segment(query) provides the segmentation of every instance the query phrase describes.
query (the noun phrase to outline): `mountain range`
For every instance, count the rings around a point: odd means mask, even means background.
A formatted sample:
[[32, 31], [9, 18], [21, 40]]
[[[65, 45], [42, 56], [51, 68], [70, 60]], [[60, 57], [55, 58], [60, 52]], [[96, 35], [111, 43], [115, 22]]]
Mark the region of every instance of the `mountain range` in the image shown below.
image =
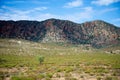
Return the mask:
[[14, 21], [8, 21], [0, 20], [0, 38], [12, 38], [23, 39], [37, 42], [48, 43], [54, 43], [52, 42], [59, 43], [77, 44], [79, 45], [82, 44], [82, 45], [86, 45], [86, 44], [96, 48], [100, 48], [109, 46], [114, 45], [120, 44], [120, 27], [117, 27], [111, 24], [101, 20], [96, 20], [83, 23], [80, 24], [72, 22], [73, 21], [63, 20], [55, 19], [51, 18], [53, 19], [49, 19], [42, 21], [30, 21], [26, 20]]

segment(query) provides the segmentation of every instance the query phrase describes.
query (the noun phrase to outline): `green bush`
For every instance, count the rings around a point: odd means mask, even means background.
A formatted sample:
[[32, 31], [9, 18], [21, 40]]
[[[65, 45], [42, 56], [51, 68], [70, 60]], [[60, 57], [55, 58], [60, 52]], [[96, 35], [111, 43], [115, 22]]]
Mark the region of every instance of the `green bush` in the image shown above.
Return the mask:
[[112, 80], [112, 77], [106, 77], [105, 80]]
[[97, 80], [102, 80], [102, 78], [101, 77], [97, 77]]
[[40, 64], [44, 62], [44, 56], [39, 56], [39, 62]]
[[61, 72], [63, 70], [59, 69], [58, 68], [57, 72]]
[[40, 79], [46, 78], [45, 77], [45, 75], [43, 74], [41, 74], [37, 77]]
[[52, 73], [48, 73], [47, 72], [46, 77], [51, 78], [52, 78], [53, 74]]
[[68, 73], [73, 71], [73, 68], [69, 67], [68, 66], [65, 70], [67, 74]]

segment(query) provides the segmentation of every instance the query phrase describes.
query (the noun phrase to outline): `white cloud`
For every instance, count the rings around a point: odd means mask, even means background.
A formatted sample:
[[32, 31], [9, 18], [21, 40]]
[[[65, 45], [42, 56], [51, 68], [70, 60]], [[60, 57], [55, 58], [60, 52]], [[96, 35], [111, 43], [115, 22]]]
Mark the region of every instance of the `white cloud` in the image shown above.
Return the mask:
[[79, 6], [83, 5], [83, 1], [81, 0], [74, 0], [74, 1], [66, 3], [64, 7], [67, 8], [79, 7]]
[[2, 10], [0, 10], [0, 19], [3, 20], [31, 20], [32, 18], [32, 17], [31, 13], [36, 12], [43, 11], [41, 10], [45, 10], [48, 8], [46, 7], [37, 7], [30, 10], [24, 10], [26, 11], [20, 10], [18, 10], [10, 7], [4, 6], [3, 5], [1, 9], [8, 10], [5, 12]]
[[48, 19], [52, 18], [61, 19], [63, 19], [59, 17], [61, 16], [49, 13], [41, 13], [41, 14], [33, 16], [32, 19], [33, 20], [38, 20], [39, 21]]
[[48, 8], [46, 7], [36, 7], [38, 8], [34, 8], [34, 10], [46, 10]]
[[60, 18], [67, 20], [65, 19], [70, 20], [76, 22], [83, 22], [89, 20], [90, 20], [94, 17], [93, 16], [94, 11], [92, 7], [83, 7], [85, 8], [81, 8], [82, 12], [77, 12], [69, 14], [64, 15]]
[[35, 11], [40, 11], [48, 9], [46, 8], [48, 7], [38, 7], [28, 10], [22, 11], [24, 10], [18, 10], [10, 7], [4, 6], [2, 6], [2, 8], [10, 11], [11, 12], [18, 14], [28, 14]]
[[0, 12], [0, 19], [3, 20], [27, 20], [25, 19], [30, 20], [30, 17], [25, 14], [19, 14], [11, 13], [7, 13], [1, 14]]
[[90, 10], [90, 12], [94, 10], [93, 9], [92, 7], [85, 7], [83, 8], [84, 10], [89, 12]]
[[[24, 11], [15, 9], [5, 6], [3, 6], [2, 9], [5, 9], [10, 11], [4, 12], [0, 12], [0, 19], [3, 20], [38, 20], [39, 21], [51, 18], [63, 19], [68, 20], [75, 21], [76, 22], [89, 20], [93, 17], [93, 13], [94, 11], [92, 7], [88, 7], [82, 8], [81, 9], [82, 12], [78, 11], [80, 12], [69, 13], [64, 15], [60, 15], [48, 13], [44, 13], [40, 12], [36, 13], [38, 9], [39, 10], [42, 11], [40, 10], [45, 10], [46, 8], [45, 7], [39, 8], [35, 8], [31, 10], [28, 10]], [[31, 16], [31, 12], [34, 12], [35, 14], [35, 15], [32, 14]]]
[[84, 12], [77, 12], [63, 15], [49, 14], [51, 13], [42, 14], [36, 17], [35, 19], [40, 20], [40, 19], [45, 20], [45, 19], [54, 18], [61, 19], [68, 20], [76, 22], [83, 22], [87, 20], [91, 20], [93, 16], [94, 11], [92, 7], [84, 7], [86, 8], [82, 8], [80, 9]]
[[[98, 14], [98, 10], [94, 10], [93, 7], [89, 6], [89, 7], [78, 8], [81, 9], [80, 11], [71, 13], [67, 13], [63, 15], [58, 14], [44, 13], [43, 14], [42, 10], [46, 10], [48, 8], [46, 7], [40, 7], [34, 8], [31, 10], [25, 10], [27, 11], [19, 10], [15, 9], [10, 7], [4, 6], [3, 5], [0, 11], [0, 19], [3, 20], [37, 20], [39, 21], [51, 18], [55, 18], [60, 19], [70, 20], [76, 22], [82, 22], [86, 21], [91, 20], [96, 17], [93, 16], [99, 16], [107, 12], [113, 11], [119, 9], [117, 8], [107, 8], [103, 10], [99, 10], [99, 12]], [[9, 10], [5, 12], [2, 10], [2, 9]]]
[[113, 11], [118, 10], [118, 8], [108, 8], [104, 9], [99, 12], [99, 14], [103, 14], [108, 12], [112, 12]]
[[113, 3], [119, 2], [120, 0], [96, 0], [91, 2], [93, 3], [91, 4], [94, 4], [102, 6], [104, 5], [107, 6]]

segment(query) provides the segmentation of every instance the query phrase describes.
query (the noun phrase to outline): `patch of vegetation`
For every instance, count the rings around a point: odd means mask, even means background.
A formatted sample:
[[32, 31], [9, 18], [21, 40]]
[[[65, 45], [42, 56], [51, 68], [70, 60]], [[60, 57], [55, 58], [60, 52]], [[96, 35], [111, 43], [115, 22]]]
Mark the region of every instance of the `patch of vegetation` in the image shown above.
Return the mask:
[[[82, 50], [81, 47], [77, 47], [73, 46], [66, 47], [55, 44], [36, 43], [33, 42], [21, 41], [21, 45], [14, 43], [15, 44], [10, 43], [10, 40], [3, 39], [2, 41], [0, 38], [0, 46], [1, 44], [2, 48], [0, 48], [0, 74], [4, 74], [4, 75], [8, 74], [8, 71], [13, 80], [28, 80], [35, 80], [35, 76], [38, 79], [44, 79], [48, 80], [52, 78], [54, 74], [58, 74], [58, 75], [55, 76], [59, 78], [62, 77], [72, 77], [71, 73], [73, 72], [75, 73], [82, 74], [82, 73], [90, 75], [88, 76], [93, 76], [95, 75], [97, 79], [100, 80], [98, 77], [104, 77], [107, 75], [105, 74], [109, 74], [113, 75], [112, 80], [117, 80], [117, 78], [114, 78], [119, 76], [119, 71], [120, 70], [116, 71], [115, 70], [120, 68], [120, 54], [108, 54], [104, 53], [104, 51], [95, 50], [91, 51]], [[107, 80], [112, 79], [106, 77], [105, 79]], [[16, 76], [13, 75], [13, 73], [15, 73], [17, 72]], [[1, 76], [0, 78], [3, 79], [4, 77], [5, 76]], [[84, 75], [80, 77], [80, 78], [84, 78]], [[110, 70], [114, 70], [113, 71], [111, 74]], [[30, 76], [28, 77], [24, 76], [26, 75]], [[20, 76], [18, 75], [23, 74]], [[62, 74], [59, 73], [64, 73]], [[41, 55], [43, 56], [40, 56]], [[43, 63], [45, 64], [42, 64]], [[40, 65], [41, 64], [43, 65]]]
[[44, 56], [39, 56], [39, 62], [41, 65], [44, 61]]
[[29, 77], [22, 77], [14, 76], [10, 79], [13, 80], [35, 80], [35, 78]]
[[75, 78], [71, 78], [67, 77], [67, 78], [64, 79], [66, 80], [78, 80]]
[[38, 78], [41, 79], [45, 78], [45, 75], [44, 74], [40, 74], [39, 73]]
[[102, 78], [101, 77], [97, 77], [97, 80], [102, 80]]
[[48, 78], [52, 78], [53, 74], [51, 73], [46, 73], [46, 77]]
[[112, 77], [106, 77], [105, 80], [112, 80]]
[[74, 69], [71, 67], [67, 67], [66, 69], [65, 67], [65, 72], [68, 73], [73, 71]]

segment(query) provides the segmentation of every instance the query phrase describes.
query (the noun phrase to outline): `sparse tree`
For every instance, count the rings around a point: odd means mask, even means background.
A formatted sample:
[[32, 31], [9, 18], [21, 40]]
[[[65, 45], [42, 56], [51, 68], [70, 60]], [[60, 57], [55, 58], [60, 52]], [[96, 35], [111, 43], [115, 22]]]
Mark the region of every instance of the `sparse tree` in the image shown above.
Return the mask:
[[39, 61], [41, 65], [44, 61], [44, 56], [39, 56]]

